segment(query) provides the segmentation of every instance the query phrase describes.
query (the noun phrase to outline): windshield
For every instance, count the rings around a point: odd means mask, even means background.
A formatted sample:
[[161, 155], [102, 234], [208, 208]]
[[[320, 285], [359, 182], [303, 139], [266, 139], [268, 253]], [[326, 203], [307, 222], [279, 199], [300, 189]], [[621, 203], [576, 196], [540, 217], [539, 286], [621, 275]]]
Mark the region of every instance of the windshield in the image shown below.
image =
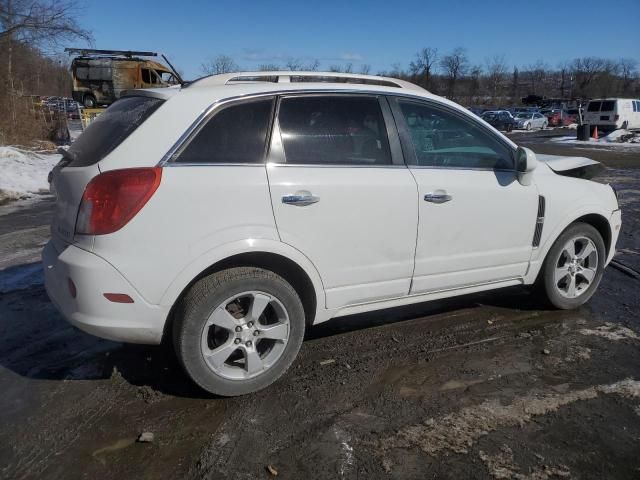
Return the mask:
[[157, 73], [159, 74], [163, 83], [172, 84], [177, 84], [178, 82], [173, 73], [164, 71], [158, 71]]
[[119, 145], [154, 112], [165, 101], [152, 97], [133, 96], [122, 98], [113, 103], [107, 110], [96, 118], [64, 154], [71, 162], [68, 166], [86, 166], [96, 164], [105, 157]]
[[516, 115], [516, 118], [528, 118], [532, 115], [530, 113], [522, 112], [521, 112]]

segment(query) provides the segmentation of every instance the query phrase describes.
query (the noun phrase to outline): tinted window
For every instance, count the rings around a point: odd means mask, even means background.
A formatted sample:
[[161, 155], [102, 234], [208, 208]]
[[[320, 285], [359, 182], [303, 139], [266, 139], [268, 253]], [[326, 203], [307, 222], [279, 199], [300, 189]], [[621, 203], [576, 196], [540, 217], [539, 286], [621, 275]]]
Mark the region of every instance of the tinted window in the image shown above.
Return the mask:
[[473, 168], [509, 169], [513, 168], [511, 150], [493, 135], [471, 120], [428, 105], [400, 100], [399, 104], [404, 118], [407, 124], [417, 159], [417, 164], [423, 166]]
[[227, 107], [215, 114], [196, 134], [183, 151], [179, 155], [176, 161], [183, 163], [259, 163], [264, 161], [266, 139], [272, 111], [273, 98], [245, 102]]
[[600, 109], [601, 102], [595, 102], [593, 101], [589, 103], [587, 110], [589, 112], [598, 112]]
[[609, 112], [614, 111], [615, 105], [615, 101], [603, 101], [601, 107], [600, 111], [603, 112]]
[[134, 97], [124, 97], [114, 103], [103, 113], [96, 118], [70, 147], [67, 154], [72, 160], [69, 166], [85, 166], [95, 164], [101, 160], [119, 145], [165, 101], [156, 98], [132, 96]]
[[367, 165], [390, 164], [391, 159], [386, 129], [378, 99], [374, 97], [334, 96], [285, 97], [281, 102], [279, 112], [279, 121], [287, 164], [336, 164]]
[[145, 83], [151, 83], [150, 69], [146, 69], [142, 68], [141, 71], [142, 82]]

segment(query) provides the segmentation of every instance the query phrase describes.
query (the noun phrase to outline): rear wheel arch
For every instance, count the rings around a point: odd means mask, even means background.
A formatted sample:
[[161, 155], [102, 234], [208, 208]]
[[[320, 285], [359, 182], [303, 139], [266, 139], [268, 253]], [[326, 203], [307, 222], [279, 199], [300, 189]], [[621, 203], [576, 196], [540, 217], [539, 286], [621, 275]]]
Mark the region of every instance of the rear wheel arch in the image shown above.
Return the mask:
[[223, 270], [240, 267], [253, 267], [265, 269], [279, 275], [291, 285], [301, 299], [305, 314], [305, 321], [307, 326], [312, 325], [315, 319], [316, 311], [322, 300], [318, 298], [319, 292], [317, 292], [313, 282], [307, 272], [296, 262], [282, 255], [270, 252], [256, 251], [236, 254], [220, 260], [203, 270], [188, 283], [183, 289], [172, 306], [163, 330], [163, 342], [170, 341], [173, 321], [176, 308], [194, 284], [203, 278]]

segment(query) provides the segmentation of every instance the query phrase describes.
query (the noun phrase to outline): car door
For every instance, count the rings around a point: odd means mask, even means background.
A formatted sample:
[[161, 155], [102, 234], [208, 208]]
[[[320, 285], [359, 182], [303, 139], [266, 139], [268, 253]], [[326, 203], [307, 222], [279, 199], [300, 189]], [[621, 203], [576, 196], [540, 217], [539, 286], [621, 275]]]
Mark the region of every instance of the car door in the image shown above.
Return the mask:
[[471, 117], [452, 108], [433, 101], [416, 101], [393, 96], [390, 101], [400, 132], [403, 148], [410, 170], [416, 179], [419, 193], [419, 221], [414, 276], [410, 293], [418, 294], [516, 279], [524, 275], [528, 267], [537, 216], [538, 194], [535, 185], [523, 186], [518, 182], [513, 160], [513, 148], [501, 137]]
[[418, 207], [416, 182], [403, 162], [400, 145], [388, 105], [377, 96], [360, 94], [305, 94], [285, 96], [280, 99], [272, 137], [267, 170], [275, 219], [281, 240], [297, 249], [307, 256], [319, 271], [325, 290], [327, 308], [338, 308], [343, 306], [405, 296], [409, 291], [414, 261]]

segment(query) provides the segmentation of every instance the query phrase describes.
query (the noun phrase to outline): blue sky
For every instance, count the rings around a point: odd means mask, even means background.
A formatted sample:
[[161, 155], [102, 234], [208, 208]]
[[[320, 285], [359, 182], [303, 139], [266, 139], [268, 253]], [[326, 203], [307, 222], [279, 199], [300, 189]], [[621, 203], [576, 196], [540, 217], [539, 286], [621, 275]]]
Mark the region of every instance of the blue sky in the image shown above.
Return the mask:
[[471, 63], [484, 65], [486, 57], [503, 53], [509, 65], [523, 66], [541, 60], [554, 68], [561, 61], [579, 56], [630, 57], [640, 62], [640, 0], [579, 1], [513, 0], [368, 1], [229, 1], [225, 2], [160, 0], [152, 2], [88, 0], [78, 20], [95, 34], [95, 48], [149, 50], [163, 52], [190, 79], [201, 75], [199, 65], [208, 58], [221, 54], [231, 55], [245, 70], [266, 63], [284, 64], [289, 56], [307, 61], [318, 58], [322, 68], [352, 62], [356, 71], [364, 64], [370, 64], [372, 73], [391, 69], [392, 64], [399, 63], [404, 69], [419, 49], [427, 46], [436, 48], [442, 53], [459, 46], [466, 48]]

